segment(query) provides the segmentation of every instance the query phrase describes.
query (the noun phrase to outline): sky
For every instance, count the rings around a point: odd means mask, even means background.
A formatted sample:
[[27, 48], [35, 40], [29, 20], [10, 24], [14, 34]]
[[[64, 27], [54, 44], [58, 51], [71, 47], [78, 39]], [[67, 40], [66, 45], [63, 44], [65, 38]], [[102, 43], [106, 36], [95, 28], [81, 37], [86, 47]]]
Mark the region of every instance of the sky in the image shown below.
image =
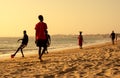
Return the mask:
[[113, 30], [117, 33], [119, 33], [120, 31], [120, 0], [0, 0], [0, 37], [18, 37], [23, 35], [23, 30], [26, 30], [28, 35], [30, 36], [34, 36], [35, 34], [35, 30], [34, 30], [36, 23], [38, 23], [39, 22], [38, 17], [38, 15], [43, 15], [44, 17], [44, 22], [47, 23], [48, 29], [49, 34], [54, 35], [59, 34], [63, 34], [67, 35], [72, 34], [79, 34], [79, 31], [82, 31], [84, 35], [85, 34], [106, 34], [111, 33], [112, 29]]

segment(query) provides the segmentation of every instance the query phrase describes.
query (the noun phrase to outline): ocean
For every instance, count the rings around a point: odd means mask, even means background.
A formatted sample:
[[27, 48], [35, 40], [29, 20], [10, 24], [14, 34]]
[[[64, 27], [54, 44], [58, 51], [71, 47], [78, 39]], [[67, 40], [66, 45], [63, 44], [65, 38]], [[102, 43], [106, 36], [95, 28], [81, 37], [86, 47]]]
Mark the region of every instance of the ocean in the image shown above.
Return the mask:
[[[52, 35], [51, 38], [51, 44], [49, 48], [47, 49], [50, 51], [54, 50], [58, 50], [68, 48], [72, 48], [79, 47], [78, 44], [78, 35]], [[22, 42], [17, 42], [18, 39], [20, 39], [20, 37], [0, 37], [0, 55], [6, 54], [10, 54], [15, 52], [21, 43]], [[105, 34], [107, 35], [103, 35], [97, 34], [99, 35], [83, 35], [84, 40], [83, 47], [88, 45], [100, 43], [105, 42], [107, 42], [111, 40], [109, 37], [109, 35]], [[38, 47], [36, 47], [35, 40], [34, 38], [36, 37], [29, 37], [29, 42], [26, 48], [23, 49], [24, 52], [31, 52], [36, 51], [37, 53]]]

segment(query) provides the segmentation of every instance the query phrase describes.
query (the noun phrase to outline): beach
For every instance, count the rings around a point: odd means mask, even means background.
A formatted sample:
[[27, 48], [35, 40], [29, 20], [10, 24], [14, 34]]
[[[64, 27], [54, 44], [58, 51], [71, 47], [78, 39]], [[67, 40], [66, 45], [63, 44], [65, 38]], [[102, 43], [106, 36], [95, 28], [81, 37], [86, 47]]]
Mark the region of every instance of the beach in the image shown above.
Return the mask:
[[41, 62], [39, 61], [37, 51], [32, 54], [25, 55], [25, 56], [23, 59], [20, 54], [19, 57], [11, 58], [3, 59], [5, 60], [0, 59], [0, 78], [120, 78], [120, 40], [114, 45], [113, 46], [111, 42], [108, 42], [100, 44], [92, 45], [84, 47], [82, 48], [84, 49], [75, 48], [59, 50], [52, 52], [47, 53], [49, 54], [44, 54], [43, 57], [43, 62]]

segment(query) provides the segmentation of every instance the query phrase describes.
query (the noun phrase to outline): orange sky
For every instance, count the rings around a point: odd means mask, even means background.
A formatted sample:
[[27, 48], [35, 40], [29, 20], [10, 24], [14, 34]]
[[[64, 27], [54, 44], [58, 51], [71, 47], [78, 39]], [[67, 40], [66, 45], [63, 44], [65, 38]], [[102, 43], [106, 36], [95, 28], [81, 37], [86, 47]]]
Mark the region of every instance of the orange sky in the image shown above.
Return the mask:
[[46, 22], [48, 26], [48, 30], [51, 35], [56, 34], [79, 34], [79, 31], [83, 31], [83, 34], [102, 34], [111, 33], [112, 30], [115, 30], [115, 32], [119, 32], [120, 30], [120, 0], [0, 0], [0, 37], [6, 36], [4, 37], [22, 36], [23, 34], [22, 35], [23, 30], [27, 30], [28, 35], [30, 36], [34, 36], [34, 32], [35, 32], [34, 28], [36, 23], [40, 21], [37, 18], [38, 15], [41, 14], [44, 16], [44, 22]]

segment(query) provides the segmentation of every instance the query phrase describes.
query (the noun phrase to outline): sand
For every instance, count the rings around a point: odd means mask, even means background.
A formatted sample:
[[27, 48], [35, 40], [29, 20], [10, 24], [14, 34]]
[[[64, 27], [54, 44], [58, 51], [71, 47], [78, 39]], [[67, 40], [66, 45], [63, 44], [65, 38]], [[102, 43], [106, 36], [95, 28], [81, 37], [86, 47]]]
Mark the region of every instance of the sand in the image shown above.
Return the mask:
[[96, 45], [89, 46], [85, 47], [82, 49], [76, 48], [72, 49], [68, 49], [52, 52], [47, 53], [49, 54], [44, 54], [43, 57], [43, 62], [40, 62], [38, 58], [37, 51], [34, 53], [37, 53], [28, 56], [27, 54], [25, 58], [20, 57], [16, 57], [12, 59], [11, 58], [3, 60], [1, 58], [0, 63], [0, 78], [120, 78], [120, 41], [118, 41], [117, 44], [113, 45], [111, 43], [107, 43]]

